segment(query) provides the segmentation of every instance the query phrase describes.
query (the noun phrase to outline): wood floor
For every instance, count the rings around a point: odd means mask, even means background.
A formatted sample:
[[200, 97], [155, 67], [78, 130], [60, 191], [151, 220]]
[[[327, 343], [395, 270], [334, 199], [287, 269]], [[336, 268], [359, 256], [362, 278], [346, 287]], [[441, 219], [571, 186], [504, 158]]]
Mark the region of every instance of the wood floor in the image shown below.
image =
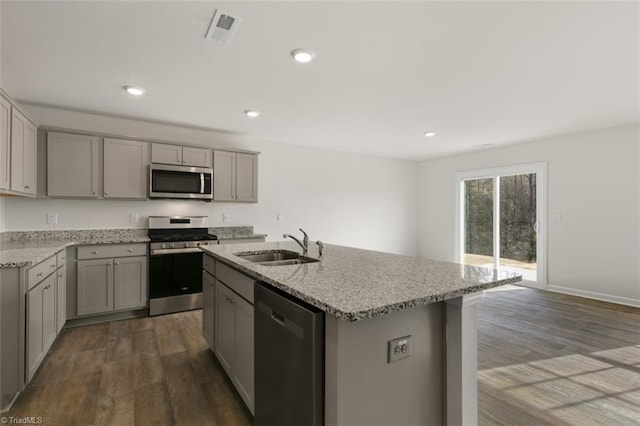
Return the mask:
[[44, 425], [112, 425], [116, 426], [137, 425], [252, 425], [252, 417], [226, 377], [201, 335], [201, 310], [177, 314], [120, 321], [110, 323], [63, 330], [31, 383], [19, 397], [8, 415], [16, 417], [41, 416]]
[[[479, 420], [481, 425], [640, 425], [640, 310], [537, 290], [506, 287], [512, 290], [487, 292], [478, 308], [479, 328]], [[129, 320], [65, 330], [58, 339], [32, 382], [20, 396], [8, 415], [16, 417], [41, 416], [44, 425], [251, 425], [252, 418], [202, 338], [200, 310], [178, 314]]]
[[479, 424], [524, 425], [640, 425], [640, 309], [508, 285], [485, 294], [478, 310], [479, 328], [478, 338]]

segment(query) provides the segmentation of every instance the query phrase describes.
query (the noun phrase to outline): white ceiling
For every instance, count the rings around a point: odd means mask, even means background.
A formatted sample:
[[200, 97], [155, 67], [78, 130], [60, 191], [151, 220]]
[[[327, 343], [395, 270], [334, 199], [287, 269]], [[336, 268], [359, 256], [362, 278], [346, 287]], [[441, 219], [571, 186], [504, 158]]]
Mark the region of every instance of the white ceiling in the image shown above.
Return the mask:
[[[2, 0], [1, 86], [12, 96], [23, 101], [222, 130], [268, 140], [407, 159], [421, 159], [477, 149], [480, 145], [513, 143], [637, 122], [639, 117], [639, 4], [635, 2], [267, 2], [141, 2], [14, 2]], [[204, 38], [216, 7], [243, 19], [230, 45], [223, 45]], [[293, 62], [288, 53], [298, 47], [312, 48], [318, 54], [314, 62], [304, 65]], [[126, 84], [144, 86], [148, 94], [136, 99], [120, 89]], [[263, 115], [250, 121], [242, 112], [246, 109], [259, 109]], [[422, 132], [433, 129], [439, 133], [433, 138], [425, 138]]]

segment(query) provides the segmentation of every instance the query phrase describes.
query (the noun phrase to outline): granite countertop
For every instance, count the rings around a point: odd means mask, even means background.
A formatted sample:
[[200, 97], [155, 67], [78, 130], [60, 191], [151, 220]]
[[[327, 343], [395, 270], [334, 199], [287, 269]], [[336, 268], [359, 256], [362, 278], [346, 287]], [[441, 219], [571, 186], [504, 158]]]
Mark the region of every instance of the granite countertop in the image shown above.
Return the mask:
[[[347, 321], [357, 321], [412, 307], [438, 302], [502, 285], [521, 281], [522, 277], [516, 273], [419, 258], [333, 245], [325, 244], [323, 258], [320, 262], [283, 266], [263, 266], [238, 257], [234, 253], [270, 250], [288, 250], [300, 252], [300, 247], [293, 241], [212, 246], [201, 249], [206, 253], [256, 279], [272, 285], [330, 314]], [[310, 256], [317, 258], [317, 245], [311, 244]]]
[[215, 227], [209, 228], [209, 232], [217, 236], [219, 240], [234, 240], [263, 238], [267, 238], [267, 234], [255, 234], [253, 226], [232, 226], [230, 227]]
[[0, 269], [6, 268], [27, 267], [44, 260], [69, 246], [82, 245], [129, 243], [145, 243], [150, 240], [146, 235], [146, 230], [132, 229], [106, 229], [104, 230], [82, 230], [60, 231], [31, 231], [9, 232], [5, 234], [0, 242]]

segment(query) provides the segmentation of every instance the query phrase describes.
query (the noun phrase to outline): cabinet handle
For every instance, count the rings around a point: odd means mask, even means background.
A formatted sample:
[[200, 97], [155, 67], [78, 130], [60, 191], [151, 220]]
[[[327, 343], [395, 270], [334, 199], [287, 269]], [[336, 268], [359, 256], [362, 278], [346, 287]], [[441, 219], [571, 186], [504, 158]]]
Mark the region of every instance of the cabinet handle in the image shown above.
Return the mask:
[[97, 256], [98, 252], [99, 251], [93, 251], [90, 253], [95, 254], [96, 254]]
[[94, 189], [92, 192], [93, 195], [96, 195], [97, 193]]
[[50, 267], [50, 268], [54, 268], [55, 270], [56, 266], [55, 264], [51, 264]]
[[111, 262], [109, 262], [105, 265], [109, 266], [113, 266]]
[[121, 264], [119, 262], [115, 262], [115, 265], [118, 266]]
[[42, 273], [36, 273], [38, 274], [35, 276], [40, 277], [44, 274]]
[[109, 192], [105, 191], [105, 195], [109, 195]]
[[30, 189], [30, 187], [26, 185], [23, 187], [26, 189]]
[[59, 273], [58, 278], [62, 278], [62, 276], [64, 275], [60, 274]]
[[135, 251], [134, 250], [130, 248], [126, 250], [131, 253], [131, 252]]

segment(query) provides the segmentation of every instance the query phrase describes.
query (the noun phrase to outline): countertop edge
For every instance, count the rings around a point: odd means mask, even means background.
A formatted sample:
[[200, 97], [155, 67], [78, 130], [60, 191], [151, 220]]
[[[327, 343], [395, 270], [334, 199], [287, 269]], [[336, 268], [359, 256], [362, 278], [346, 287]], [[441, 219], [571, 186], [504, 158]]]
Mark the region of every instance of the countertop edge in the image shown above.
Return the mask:
[[[102, 245], [111, 244], [125, 244], [146, 243], [150, 242], [148, 237], [135, 237], [130, 239], [122, 238], [111, 240], [84, 240], [61, 242], [58, 246], [42, 248], [34, 247], [28, 249], [37, 250], [42, 250], [46, 252], [34, 257], [33, 259], [16, 262], [8, 262], [0, 263], [0, 269], [20, 268], [32, 266], [52, 256], [58, 252], [69, 247], [76, 246]], [[21, 250], [19, 249], [7, 249], [10, 250]]]

